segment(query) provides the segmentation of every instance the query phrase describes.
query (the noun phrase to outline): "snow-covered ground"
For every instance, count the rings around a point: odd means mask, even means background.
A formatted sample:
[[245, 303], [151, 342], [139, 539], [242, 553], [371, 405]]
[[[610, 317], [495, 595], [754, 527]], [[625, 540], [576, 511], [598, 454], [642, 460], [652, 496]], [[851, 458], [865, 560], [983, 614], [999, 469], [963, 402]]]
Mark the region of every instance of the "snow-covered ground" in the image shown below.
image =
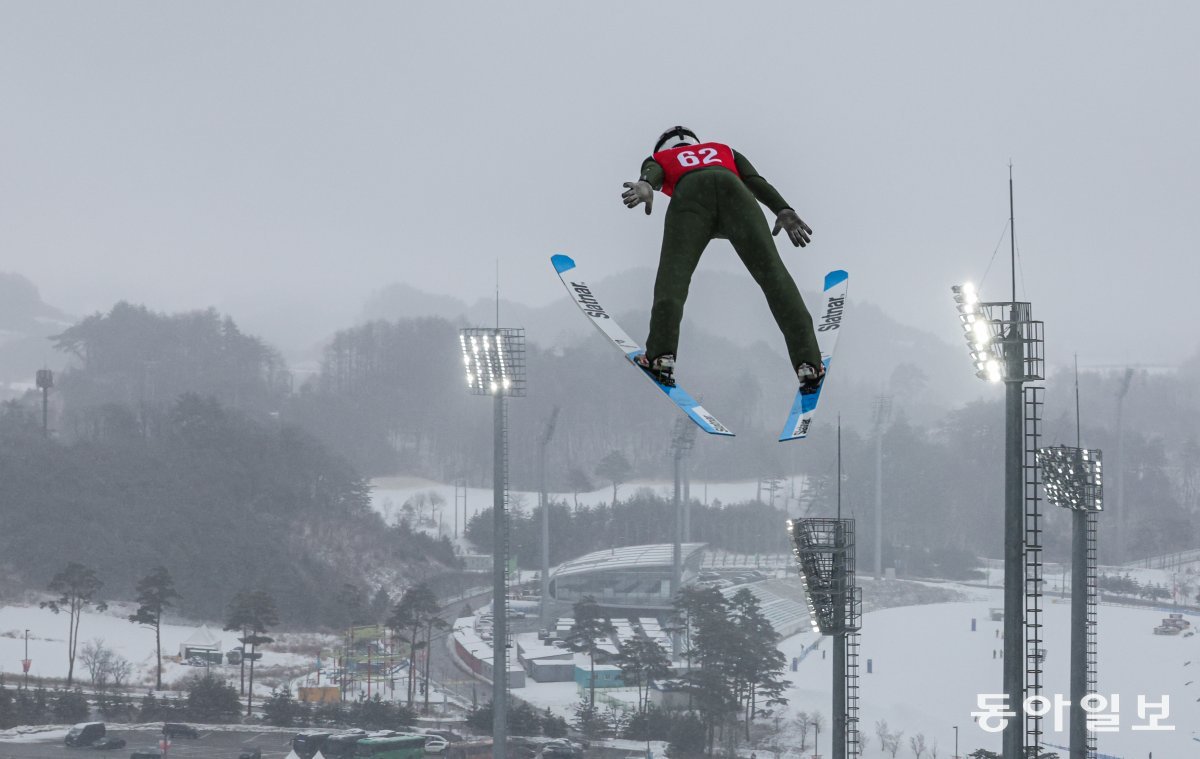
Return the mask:
[[[66, 613], [58, 614], [35, 606], [0, 606], [0, 670], [6, 682], [12, 683], [21, 677], [21, 663], [25, 656], [25, 631], [29, 630], [28, 649], [32, 663], [30, 678], [66, 678], [68, 670], [67, 642], [69, 617]], [[76, 682], [86, 685], [89, 681], [87, 670], [80, 657], [84, 646], [97, 640], [103, 640], [104, 646], [129, 661], [133, 667], [129, 683], [141, 687], [154, 686], [154, 631], [126, 620], [133, 608], [114, 605], [106, 612], [85, 611], [81, 619], [75, 673]], [[270, 673], [277, 668], [303, 667], [312, 663], [313, 656], [284, 652], [277, 649], [302, 645], [319, 647], [322, 641], [329, 645], [323, 636], [292, 636], [284, 634], [272, 636], [279, 640], [279, 646], [267, 646], [262, 649], [263, 657], [256, 665], [256, 692], [269, 693], [273, 679]], [[203, 668], [172, 661], [167, 657], [178, 657], [180, 644], [194, 636], [199, 624], [164, 623], [162, 627], [163, 680], [165, 688], [191, 674], [202, 672]], [[238, 646], [234, 633], [221, 631], [219, 623], [208, 627], [220, 643], [222, 652]], [[237, 679], [239, 668], [231, 665], [211, 666], [210, 672]]]
[[[937, 740], [940, 755], [950, 756], [957, 724], [962, 753], [981, 747], [999, 751], [1000, 735], [986, 732], [973, 719], [978, 696], [1001, 690], [1000, 622], [989, 621], [989, 609], [1003, 605], [1001, 590], [951, 586], [967, 593], [970, 601], [892, 608], [865, 614], [860, 639], [860, 724], [869, 741], [866, 757], [880, 756], [874, 725], [884, 719], [892, 730], [903, 730], [906, 756], [908, 738], [922, 732], [930, 745]], [[1200, 636], [1155, 636], [1151, 632], [1166, 612], [1103, 605], [1099, 606], [1099, 692], [1120, 696], [1119, 732], [1099, 734], [1098, 747], [1101, 752], [1122, 757], [1146, 756], [1183, 757], [1200, 756]], [[828, 726], [830, 717], [832, 654], [831, 639], [825, 639], [789, 672], [787, 717], [803, 712], [821, 712]], [[1069, 697], [1069, 604], [1048, 598], [1043, 616], [1047, 650], [1043, 695]], [[567, 716], [580, 697], [575, 683], [537, 683], [530, 680], [516, 694], [536, 705]], [[1132, 729], [1149, 723], [1138, 711], [1138, 696], [1156, 703], [1169, 696], [1170, 714], [1161, 723], [1175, 726], [1175, 731], [1153, 732]], [[780, 648], [790, 664], [818, 639], [813, 633], [802, 633], [781, 641]], [[1043, 723], [1046, 743], [1066, 746], [1070, 740], [1065, 721], [1059, 732], [1049, 716]]]
[[[989, 620], [989, 609], [1002, 606], [1001, 590], [949, 585], [966, 593], [969, 601], [885, 609], [864, 614], [860, 653], [860, 722], [871, 744], [864, 756], [880, 757], [873, 727], [881, 718], [910, 737], [922, 732], [930, 743], [937, 740], [942, 754], [949, 755], [956, 724], [960, 728], [960, 748], [999, 748], [999, 736], [985, 732], [972, 720], [978, 694], [999, 691], [1001, 678], [999, 623]], [[1119, 731], [1099, 735], [1099, 750], [1117, 756], [1188, 757], [1200, 752], [1200, 636], [1158, 636], [1151, 633], [1166, 611], [1100, 605], [1099, 691], [1120, 696]], [[30, 629], [29, 648], [33, 676], [64, 677], [66, 673], [66, 617], [35, 607], [4, 607], [0, 609], [0, 661], [7, 682], [19, 676], [24, 650], [24, 629]], [[82, 643], [103, 637], [105, 644], [134, 664], [134, 682], [147, 683], [153, 672], [153, 633], [125, 620], [128, 609], [106, 613], [85, 613], [80, 630]], [[787, 714], [820, 712], [829, 720], [831, 662], [830, 640], [826, 639], [790, 672]], [[1049, 596], [1044, 613], [1047, 652], [1044, 694], [1068, 694], [1069, 605]], [[537, 706], [568, 716], [579, 697], [575, 683], [540, 684], [530, 681], [515, 694]], [[1138, 712], [1139, 695], [1155, 703], [1169, 696], [1170, 712], [1163, 722], [1176, 728], [1171, 732], [1134, 731], [1149, 721]], [[195, 631], [195, 624], [166, 624], [163, 629], [164, 652], [173, 654]], [[265, 671], [274, 666], [306, 666], [310, 656], [268, 650], [261, 664]], [[788, 638], [779, 645], [789, 663], [817, 639], [808, 632]], [[198, 669], [168, 662], [163, 678], [170, 683]], [[1067, 745], [1067, 731], [1055, 732], [1052, 719], [1044, 722], [1048, 744]], [[234, 644], [232, 634], [213, 629], [226, 649]], [[236, 679], [237, 667], [217, 667], [213, 670]], [[86, 678], [77, 661], [77, 677]]]

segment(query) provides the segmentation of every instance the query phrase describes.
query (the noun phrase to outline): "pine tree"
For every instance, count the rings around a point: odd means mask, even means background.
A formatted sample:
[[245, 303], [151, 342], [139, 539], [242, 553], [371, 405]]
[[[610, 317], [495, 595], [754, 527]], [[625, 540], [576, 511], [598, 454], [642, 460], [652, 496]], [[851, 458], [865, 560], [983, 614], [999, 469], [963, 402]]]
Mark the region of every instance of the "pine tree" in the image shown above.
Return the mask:
[[595, 704], [595, 663], [601, 644], [607, 642], [616, 629], [607, 618], [601, 614], [600, 606], [591, 595], [586, 595], [573, 606], [574, 622], [564, 640], [570, 650], [579, 653], [586, 653], [590, 660], [589, 694], [588, 703]]
[[172, 601], [180, 596], [174, 589], [173, 581], [167, 569], [159, 565], [149, 574], [139, 580], [136, 588], [138, 607], [134, 614], [128, 617], [129, 621], [152, 628], [155, 634], [156, 654], [156, 689], [162, 690], [161, 635], [162, 612], [173, 605]]
[[632, 471], [632, 466], [623, 453], [615, 449], [605, 456], [596, 467], [596, 474], [612, 483], [613, 491], [613, 497], [611, 506], [615, 508], [617, 500], [618, 487], [627, 480]]
[[69, 562], [65, 569], [54, 576], [48, 586], [49, 591], [60, 594], [58, 598], [40, 603], [40, 608], [48, 608], [56, 614], [66, 609], [69, 616], [68, 656], [69, 664], [67, 683], [68, 687], [72, 684], [79, 629], [82, 613], [90, 606], [94, 605], [97, 611], [107, 610], [107, 603], [94, 601], [94, 597], [103, 584], [92, 569], [75, 562]]
[[768, 715], [765, 707], [787, 704], [783, 694], [788, 682], [782, 678], [786, 667], [786, 658], [777, 648], [779, 636], [762, 612], [758, 599], [747, 589], [741, 589], [731, 600], [734, 622], [739, 634], [739, 646], [735, 654], [734, 670], [736, 674], [744, 710], [746, 738], [750, 738], [750, 724], [755, 717]]
[[439, 610], [436, 595], [424, 584], [420, 584], [406, 590], [395, 607], [387, 623], [398, 638], [409, 645], [407, 704], [411, 708], [416, 692], [415, 686], [417, 674], [417, 651], [428, 644], [428, 639], [423, 641], [421, 635]]
[[627, 686], [632, 684], [638, 689], [638, 712], [644, 712], [648, 701], [650, 681], [663, 678], [670, 675], [670, 661], [665, 650], [657, 641], [640, 635], [625, 642], [615, 660], [622, 671], [622, 682]]
[[[254, 661], [258, 658], [257, 647], [274, 641], [264, 634], [278, 622], [278, 614], [272, 597], [263, 590], [242, 591], [236, 595], [230, 604], [224, 629], [228, 631], [241, 631], [243, 636], [238, 639], [243, 645], [243, 671], [245, 658], [250, 659], [247, 709], [247, 717], [251, 714], [253, 699]], [[246, 655], [245, 648], [250, 645], [250, 653]]]

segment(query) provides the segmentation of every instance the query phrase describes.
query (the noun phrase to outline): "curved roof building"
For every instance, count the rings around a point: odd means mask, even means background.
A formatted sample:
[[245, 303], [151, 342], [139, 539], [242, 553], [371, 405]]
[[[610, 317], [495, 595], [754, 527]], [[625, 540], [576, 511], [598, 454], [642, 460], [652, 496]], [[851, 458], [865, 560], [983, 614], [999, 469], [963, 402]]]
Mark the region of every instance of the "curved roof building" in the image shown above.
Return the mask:
[[[592, 596], [604, 607], [624, 609], [667, 609], [671, 607], [671, 583], [673, 571], [673, 543], [621, 547], [594, 552], [566, 562], [553, 569], [550, 575], [550, 594], [557, 601], [574, 603], [586, 595]], [[682, 585], [686, 586], [695, 580], [700, 568], [706, 543], [684, 543], [682, 547], [683, 572]]]

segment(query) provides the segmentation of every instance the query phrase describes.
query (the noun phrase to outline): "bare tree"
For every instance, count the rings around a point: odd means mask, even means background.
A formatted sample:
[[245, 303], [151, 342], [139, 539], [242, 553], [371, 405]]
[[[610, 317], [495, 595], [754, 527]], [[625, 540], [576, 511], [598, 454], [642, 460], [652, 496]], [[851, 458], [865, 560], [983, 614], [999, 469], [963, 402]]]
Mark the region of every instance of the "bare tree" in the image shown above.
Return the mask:
[[930, 749], [931, 759], [938, 759], [938, 744], [935, 739]]
[[129, 661], [106, 646], [103, 639], [96, 639], [84, 645], [79, 655], [81, 664], [87, 669], [92, 687], [99, 693], [106, 692], [110, 684], [116, 688], [120, 688], [127, 682], [132, 670], [132, 666]]
[[109, 661], [113, 655], [111, 650], [106, 647], [103, 640], [99, 638], [84, 644], [79, 654], [80, 662], [87, 671], [92, 687], [98, 691], [103, 692], [107, 689]]
[[890, 733], [888, 723], [884, 720], [881, 719], [876, 722], [874, 727], [876, 735], [879, 741], [881, 751], [886, 751], [888, 747], [888, 740]]
[[893, 733], [889, 734], [887, 742], [884, 747], [894, 759], [896, 756], [902, 745], [903, 731]]
[[132, 664], [126, 659], [118, 654], [114, 654], [110, 662], [109, 671], [109, 677], [115, 689], [122, 689], [127, 683], [132, 672]]
[[915, 759], [920, 759], [927, 749], [925, 737], [922, 733], [919, 733], [914, 736], [910, 737], [909, 745], [914, 755]]

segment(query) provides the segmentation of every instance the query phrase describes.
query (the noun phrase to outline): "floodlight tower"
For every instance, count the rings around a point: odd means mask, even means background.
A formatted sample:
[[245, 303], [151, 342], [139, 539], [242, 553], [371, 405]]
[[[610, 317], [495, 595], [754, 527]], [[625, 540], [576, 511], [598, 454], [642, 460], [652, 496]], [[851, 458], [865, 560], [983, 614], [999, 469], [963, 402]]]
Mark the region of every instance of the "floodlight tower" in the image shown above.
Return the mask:
[[789, 536], [805, 590], [812, 631], [834, 637], [832, 732], [833, 759], [855, 759], [860, 756], [858, 704], [858, 632], [861, 626], [861, 589], [855, 581], [854, 520], [837, 518], [804, 518], [787, 521]]
[[855, 759], [860, 756], [858, 703], [858, 633], [861, 627], [861, 589], [856, 583], [855, 528], [854, 519], [843, 519], [841, 513], [841, 424], [839, 416], [837, 444], [837, 518], [805, 518], [786, 522], [806, 593], [813, 632], [833, 636], [832, 709], [832, 759]]
[[875, 528], [874, 545], [874, 576], [877, 581], [881, 580], [883, 576], [882, 557], [882, 534], [883, 530], [882, 509], [882, 443], [885, 426], [890, 418], [892, 406], [892, 395], [881, 395], [876, 398], [875, 413], [875, 515], [874, 524]]
[[48, 437], [48, 396], [50, 389], [54, 386], [53, 379], [53, 372], [48, 369], [42, 369], [36, 371], [36, 386], [42, 393], [42, 418], [43, 434]]
[[540, 441], [539, 452], [539, 503], [541, 510], [541, 594], [539, 621], [542, 629], [549, 628], [549, 505], [546, 484], [546, 451], [555, 431], [560, 408], [556, 405], [551, 412]]
[[496, 328], [468, 328], [460, 331], [460, 346], [465, 366], [467, 387], [471, 394], [493, 396], [494, 465], [493, 482], [493, 688], [493, 759], [505, 759], [507, 734], [507, 673], [508, 661], [507, 608], [509, 537], [507, 514], [508, 475], [506, 398], [525, 396], [525, 338], [523, 329]]
[[1013, 186], [1010, 168], [1009, 184], [1012, 300], [1007, 302], [983, 302], [972, 284], [955, 285], [952, 289], [977, 375], [988, 382], [1003, 382], [1006, 388], [1005, 425], [1004, 610], [1003, 690], [1009, 710], [1017, 714], [1009, 720], [1002, 736], [1002, 759], [1023, 759], [1025, 744], [1040, 745], [1040, 718], [1024, 714], [1023, 703], [1027, 692], [1039, 693], [1041, 682], [1041, 534], [1036, 451], [1040, 430], [1043, 387], [1025, 387], [1025, 383], [1044, 379], [1043, 322], [1032, 320], [1030, 303], [1016, 301], [1015, 215], [1013, 211]]
[[1096, 550], [1096, 516], [1102, 509], [1102, 451], [1076, 447], [1057, 446], [1039, 449], [1038, 455], [1044, 475], [1044, 487], [1047, 499], [1053, 504], [1072, 511], [1072, 552], [1070, 676], [1070, 759], [1085, 759], [1095, 748], [1087, 729], [1086, 713], [1082, 707], [1083, 699], [1095, 688], [1096, 596], [1097, 557]]
[[[688, 539], [685, 535], [688, 527], [685, 523], [685, 504], [682, 496], [681, 473], [683, 459], [694, 444], [694, 425], [685, 419], [678, 419], [675, 424], [672, 436], [672, 448], [674, 481], [673, 496], [674, 526], [673, 553], [673, 569], [671, 585], [671, 595], [674, 599], [681, 590], [683, 573], [682, 560], [682, 543]], [[672, 636], [672, 657], [680, 656], [681, 637], [677, 634]]]
[[1094, 735], [1087, 730], [1087, 714], [1082, 707], [1083, 699], [1096, 689], [1097, 643], [1097, 517], [1103, 506], [1102, 451], [1081, 448], [1078, 376], [1076, 367], [1076, 447], [1057, 446], [1039, 449], [1038, 460], [1044, 475], [1043, 487], [1050, 503], [1072, 511], [1072, 558], [1070, 660], [1070, 759], [1084, 759], [1095, 755]]

